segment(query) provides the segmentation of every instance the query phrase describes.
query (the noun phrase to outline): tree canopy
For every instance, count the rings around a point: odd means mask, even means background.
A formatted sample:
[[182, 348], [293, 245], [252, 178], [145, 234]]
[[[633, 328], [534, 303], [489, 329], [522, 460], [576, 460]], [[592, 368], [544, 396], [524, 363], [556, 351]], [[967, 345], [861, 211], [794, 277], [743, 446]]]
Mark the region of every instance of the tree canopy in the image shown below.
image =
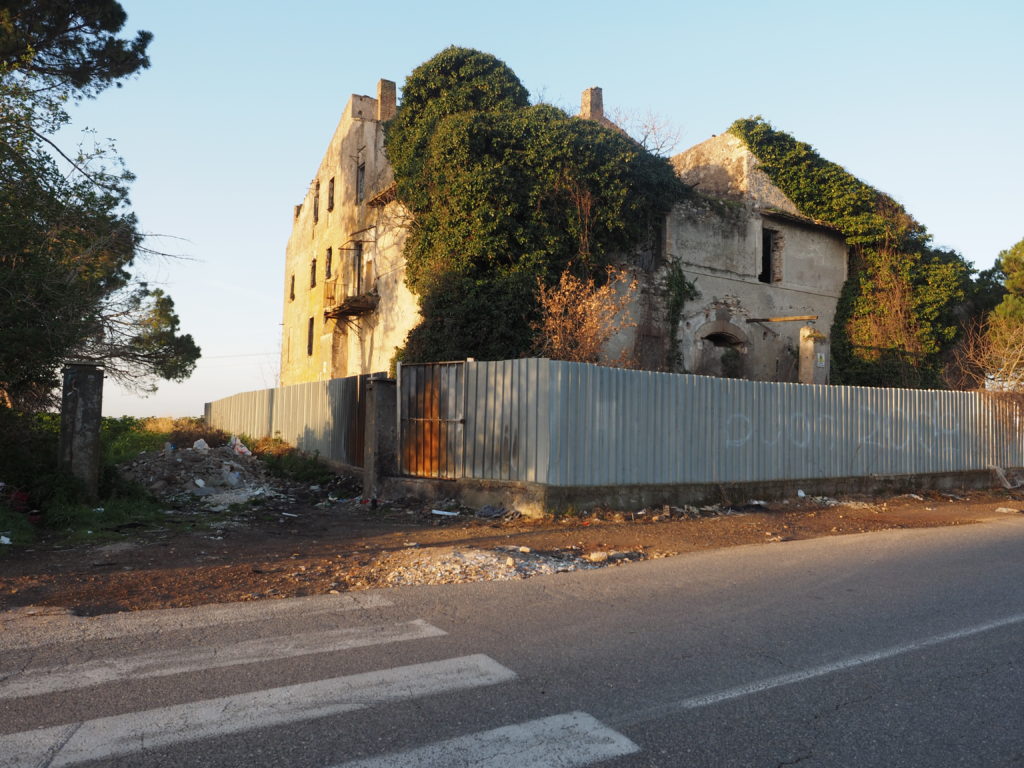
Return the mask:
[[152, 38], [152, 33], [141, 31], [131, 40], [118, 37], [128, 17], [117, 0], [0, 0], [0, 71], [30, 79], [38, 86], [56, 91], [63, 96], [91, 96], [148, 66], [149, 61], [146, 50]]
[[387, 128], [385, 147], [395, 173], [398, 199], [415, 215], [405, 246], [408, 285], [419, 296], [424, 322], [409, 334], [405, 360], [514, 357], [529, 353], [533, 344], [532, 325], [537, 319], [539, 284], [553, 285], [567, 268], [582, 276], [605, 278], [604, 265], [612, 254], [627, 254], [647, 245], [655, 224], [686, 191], [665, 160], [654, 156], [622, 133], [570, 115], [548, 104], [530, 105], [526, 89], [506, 64], [487, 53], [451, 46], [416, 69], [406, 81], [397, 115]]
[[832, 331], [833, 379], [836, 383], [881, 386], [940, 386], [944, 357], [962, 330], [956, 311], [975, 293], [969, 265], [955, 252], [932, 247], [927, 229], [889, 196], [857, 179], [842, 167], [821, 157], [811, 146], [777, 130], [759, 117], [737, 120], [728, 130], [742, 140], [759, 161], [759, 167], [796, 205], [803, 215], [829, 223], [842, 231], [851, 247], [848, 277], [839, 301]]
[[192, 372], [200, 351], [190, 336], [179, 334], [179, 322], [171, 298], [132, 277], [131, 268], [145, 247], [129, 202], [128, 189], [132, 179], [110, 147], [92, 147], [65, 154], [49, 137], [69, 120], [63, 104], [75, 95], [90, 95], [149, 64], [144, 52], [150, 36], [142, 32], [131, 42], [115, 37], [125, 20], [118, 2], [39, 2], [0, 4], [0, 268], [0, 405], [32, 407], [44, 404], [56, 383], [59, 366], [72, 359], [93, 359], [105, 365], [109, 373], [140, 390], [153, 390], [156, 378], [182, 380]]
[[994, 311], [1001, 316], [1024, 323], [1024, 238], [1010, 248], [999, 253], [993, 270], [1004, 278], [1004, 295]]

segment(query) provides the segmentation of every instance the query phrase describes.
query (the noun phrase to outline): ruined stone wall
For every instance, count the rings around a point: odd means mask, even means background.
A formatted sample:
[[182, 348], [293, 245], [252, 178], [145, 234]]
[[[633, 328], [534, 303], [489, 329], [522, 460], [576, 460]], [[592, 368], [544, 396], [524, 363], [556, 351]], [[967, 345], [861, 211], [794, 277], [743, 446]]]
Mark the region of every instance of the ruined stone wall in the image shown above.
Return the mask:
[[[292, 232], [286, 248], [280, 384], [285, 385], [386, 370], [395, 347], [402, 346], [409, 329], [419, 321], [416, 301], [405, 286], [402, 253], [406, 218], [400, 204], [382, 195], [394, 181], [384, 150], [382, 122], [394, 113], [394, 84], [381, 80], [377, 100], [368, 96], [351, 96], [304, 200], [295, 210]], [[375, 294], [380, 298], [375, 311], [343, 319], [325, 318], [325, 310], [338, 304], [346, 295]], [[310, 317], [313, 323], [313, 340], [311, 353], [308, 346]], [[330, 274], [326, 267], [330, 248]], [[333, 206], [330, 199], [333, 178]]]
[[[676, 262], [701, 293], [686, 304], [677, 334], [683, 369], [691, 373], [761, 380], [796, 381], [798, 376], [799, 334], [804, 322], [748, 323], [747, 319], [810, 315], [819, 316], [812, 325], [824, 334], [829, 334], [839, 294], [846, 276], [846, 244], [839, 234], [807, 222], [798, 222], [757, 210], [751, 202], [731, 204], [699, 200], [676, 205], [668, 219], [666, 230], [666, 263]], [[758, 278], [764, 274], [763, 250], [768, 243], [774, 243], [769, 283]]]
[[772, 183], [766, 174], [758, 169], [758, 160], [739, 138], [727, 132], [713, 137], [673, 157], [671, 161], [678, 176], [685, 182], [711, 196], [750, 202], [761, 208], [774, 208], [797, 215], [798, 211], [794, 203]]

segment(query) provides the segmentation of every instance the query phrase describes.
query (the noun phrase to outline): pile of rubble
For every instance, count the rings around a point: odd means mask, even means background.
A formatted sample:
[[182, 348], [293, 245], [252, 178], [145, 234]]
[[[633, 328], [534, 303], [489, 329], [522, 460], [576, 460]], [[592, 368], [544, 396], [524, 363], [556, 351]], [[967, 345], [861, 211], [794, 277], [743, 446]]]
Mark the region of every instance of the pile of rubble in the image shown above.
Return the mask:
[[191, 448], [177, 449], [168, 442], [162, 451], [144, 453], [118, 467], [123, 476], [143, 486], [156, 496], [167, 501], [196, 501], [212, 511], [220, 511], [233, 504], [244, 503], [256, 497], [275, 495], [263, 463], [251, 455], [248, 449], [234, 437], [229, 445], [210, 449], [204, 440], [197, 440]]
[[645, 558], [643, 552], [594, 552], [586, 555], [576, 549], [559, 550], [545, 553], [532, 551], [527, 547], [500, 547], [493, 550], [449, 547], [432, 547], [421, 550], [412, 548], [390, 553], [377, 561], [376, 568], [380, 573], [380, 584], [390, 586], [440, 584], [486, 581], [503, 581], [528, 578], [532, 576], [598, 568], [617, 563]]

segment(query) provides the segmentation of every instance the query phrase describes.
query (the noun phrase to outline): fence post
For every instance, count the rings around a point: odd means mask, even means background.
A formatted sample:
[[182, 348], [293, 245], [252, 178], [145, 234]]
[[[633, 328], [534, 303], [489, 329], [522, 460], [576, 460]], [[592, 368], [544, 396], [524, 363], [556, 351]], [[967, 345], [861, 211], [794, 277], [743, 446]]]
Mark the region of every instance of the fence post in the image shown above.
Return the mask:
[[382, 478], [396, 474], [397, 468], [397, 392], [396, 381], [392, 379], [370, 379], [367, 385], [364, 447], [363, 498], [378, 499]]
[[63, 382], [59, 452], [61, 465], [82, 481], [86, 496], [91, 502], [97, 500], [102, 449], [100, 440], [103, 378], [105, 370], [98, 365], [90, 363], [73, 363], [66, 366], [63, 372]]

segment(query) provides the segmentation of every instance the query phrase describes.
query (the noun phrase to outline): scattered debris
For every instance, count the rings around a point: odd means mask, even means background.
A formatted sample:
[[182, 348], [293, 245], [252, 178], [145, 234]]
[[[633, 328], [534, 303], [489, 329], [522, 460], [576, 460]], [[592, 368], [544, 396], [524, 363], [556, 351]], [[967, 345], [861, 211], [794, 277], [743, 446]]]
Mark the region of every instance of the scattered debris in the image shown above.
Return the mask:
[[0, 545], [11, 545], [12, 541], [8, 536], [4, 535], [0, 535]]
[[852, 509], [874, 509], [877, 505], [869, 502], [859, 501], [843, 501], [840, 505]]
[[899, 496], [898, 498], [907, 498], [912, 499], [918, 501], [924, 501], [924, 498], [920, 495], [913, 493], [907, 493]]
[[475, 517], [482, 519], [491, 519], [503, 517], [507, 513], [504, 508], [492, 505], [486, 505], [475, 512]]
[[1012, 483], [1004, 470], [1000, 467], [991, 464], [990, 469], [994, 472], [998, 479], [1005, 489], [1012, 490], [1021, 487], [1022, 483], [1018, 481], [1019, 482]]
[[809, 499], [821, 507], [831, 507], [838, 506], [842, 503], [832, 497], [824, 496], [814, 496]]
[[427, 549], [405, 550], [390, 553], [378, 561], [375, 567], [380, 573], [382, 583], [389, 586], [458, 583], [474, 581], [498, 581], [524, 579], [533, 576], [605, 567], [630, 560], [644, 559], [645, 555], [641, 552], [610, 553], [605, 551], [581, 555], [578, 549], [555, 550], [548, 552], [533, 552], [527, 547], [501, 547], [491, 550], [451, 547], [432, 547]]
[[806, 494], [802, 489], [798, 489], [797, 492], [797, 496], [800, 498], [805, 498]]
[[450, 510], [432, 509], [430, 514], [441, 516], [459, 516], [460, 512], [457, 510]]
[[727, 507], [727, 511], [732, 514], [738, 514], [755, 512], [766, 512], [770, 510], [766, 502], [753, 500], [743, 505]]
[[256, 497], [274, 495], [264, 464], [254, 456], [237, 453], [237, 447], [228, 446], [211, 448], [200, 438], [191, 449], [146, 452], [119, 466], [120, 472], [128, 479], [139, 483], [160, 499], [185, 503], [198, 501], [207, 508], [244, 503]]
[[1005, 507], [999, 507], [995, 509], [995, 512], [1000, 513], [1019, 513], [1023, 510], [1013, 508]]

